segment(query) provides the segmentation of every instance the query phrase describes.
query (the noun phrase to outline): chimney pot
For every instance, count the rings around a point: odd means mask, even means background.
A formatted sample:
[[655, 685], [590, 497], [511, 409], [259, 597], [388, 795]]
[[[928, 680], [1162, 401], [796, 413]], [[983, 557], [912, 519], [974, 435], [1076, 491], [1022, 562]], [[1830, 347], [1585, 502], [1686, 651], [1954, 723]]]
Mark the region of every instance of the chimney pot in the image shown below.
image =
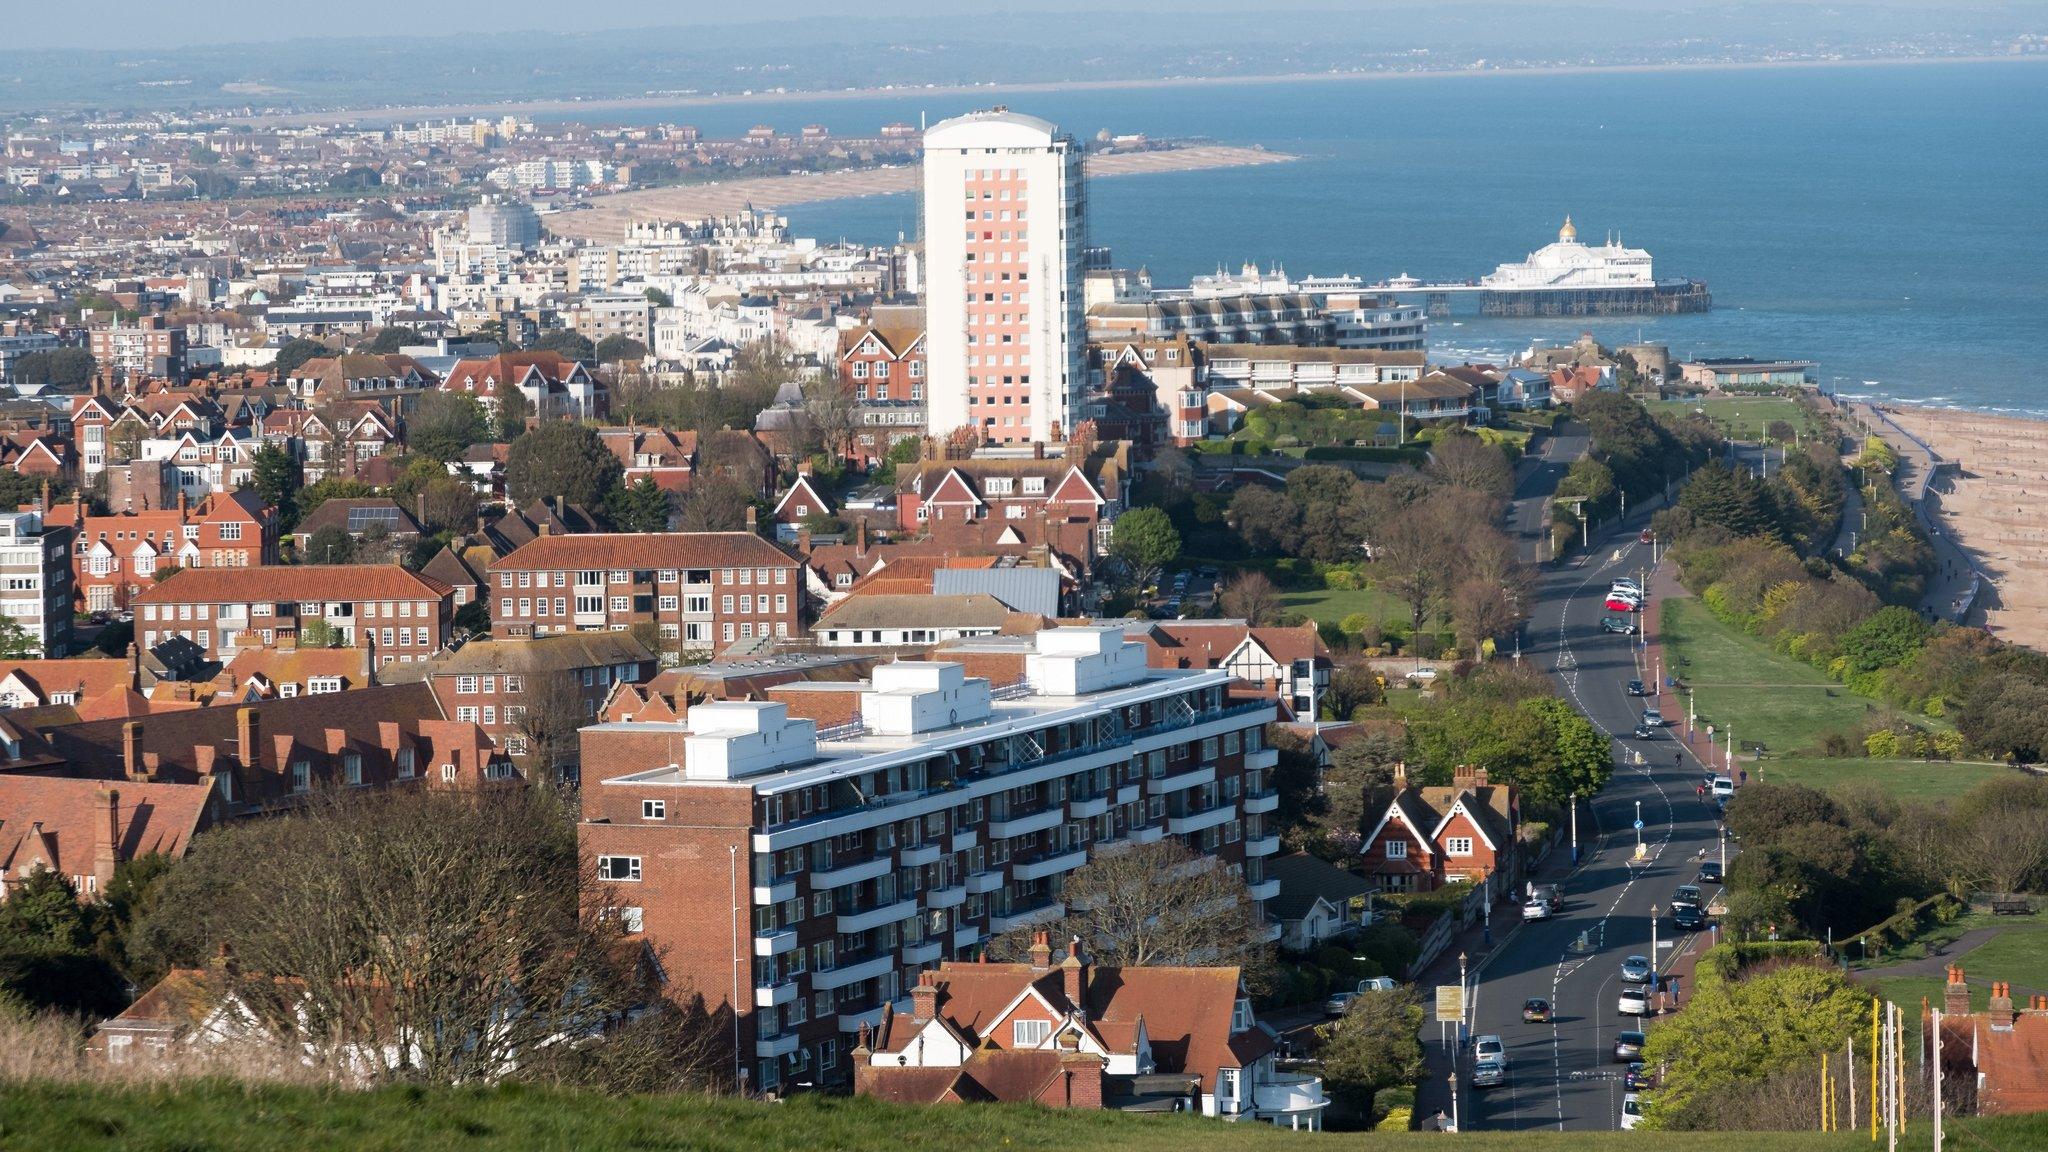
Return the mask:
[[141, 780], [146, 778], [147, 772], [142, 753], [143, 726], [141, 722], [131, 720], [123, 723], [122, 730], [123, 763], [125, 775], [131, 780]]

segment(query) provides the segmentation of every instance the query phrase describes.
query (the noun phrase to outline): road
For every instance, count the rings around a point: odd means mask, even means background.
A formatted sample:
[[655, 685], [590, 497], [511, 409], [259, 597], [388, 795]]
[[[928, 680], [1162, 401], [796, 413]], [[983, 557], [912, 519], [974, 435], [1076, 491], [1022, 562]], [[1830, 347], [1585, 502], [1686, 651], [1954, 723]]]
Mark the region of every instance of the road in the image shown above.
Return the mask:
[[[1629, 738], [1645, 702], [1627, 695], [1627, 681], [1653, 678], [1638, 669], [1634, 638], [1603, 633], [1598, 625], [1609, 580], [1648, 566], [1647, 547], [1636, 544], [1634, 523], [1586, 556], [1542, 573], [1522, 658], [1552, 671], [1562, 693], [1616, 741], [1619, 757], [1644, 748], [1649, 765], [1621, 764], [1608, 788], [1581, 813], [1580, 841], [1584, 863], [1565, 884], [1565, 907], [1556, 918], [1523, 924], [1482, 961], [1474, 976], [1473, 1033], [1503, 1035], [1510, 1055], [1509, 1085], [1482, 1093], [1462, 1089], [1465, 1129], [1617, 1128], [1623, 1090], [1611, 1049], [1616, 1032], [1642, 1026], [1616, 1012], [1622, 958], [1650, 952], [1650, 908], [1668, 905], [1673, 888], [1696, 879], [1698, 853], [1717, 843], [1713, 808], [1694, 795], [1705, 769], [1683, 742], [1683, 710], [1669, 693], [1662, 700], [1669, 724], [1659, 738], [1644, 743]], [[1524, 468], [1511, 521], [1520, 528], [1540, 523], [1542, 496], [1577, 449], [1568, 437], [1555, 438], [1537, 464]], [[1552, 1023], [1522, 1024], [1521, 1007], [1528, 998], [1544, 998], [1556, 1006]], [[1648, 862], [1632, 865], [1637, 837], [1632, 828], [1639, 802]], [[1666, 914], [1659, 926], [1660, 956], [1669, 961], [1676, 932]]]

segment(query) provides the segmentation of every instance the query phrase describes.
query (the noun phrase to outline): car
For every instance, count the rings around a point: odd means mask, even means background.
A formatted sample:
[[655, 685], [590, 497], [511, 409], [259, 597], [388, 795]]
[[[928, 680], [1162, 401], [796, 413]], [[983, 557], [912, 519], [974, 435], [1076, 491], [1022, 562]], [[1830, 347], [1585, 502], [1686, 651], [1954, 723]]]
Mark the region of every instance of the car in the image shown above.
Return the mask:
[[1654, 1087], [1654, 1078], [1643, 1062], [1637, 1061], [1629, 1063], [1622, 1076], [1625, 1089], [1635, 1091]]
[[1639, 679], [1633, 679], [1627, 682], [1626, 691], [1630, 697], [1642, 697], [1648, 694], [1643, 681]]
[[1716, 776], [1713, 781], [1711, 787], [1712, 795], [1718, 800], [1725, 800], [1732, 797], [1735, 790], [1734, 782], [1727, 776]]
[[1522, 1018], [1525, 1023], [1547, 1022], [1551, 1020], [1552, 1009], [1549, 1001], [1539, 998], [1531, 998], [1525, 1002], [1522, 1011]]
[[1621, 990], [1618, 996], [1617, 1011], [1622, 1015], [1645, 1016], [1650, 1015], [1649, 998], [1647, 990], [1641, 987], [1628, 987]]
[[1638, 630], [1633, 620], [1625, 616], [1602, 615], [1601, 624], [1602, 629], [1606, 632], [1627, 635], [1632, 635]]
[[1349, 1006], [1360, 994], [1355, 991], [1345, 991], [1331, 995], [1326, 1001], [1324, 1007], [1326, 1015], [1333, 1016], [1341, 1016], [1347, 1011]]
[[1476, 1089], [1502, 1086], [1507, 1082], [1507, 1065], [1505, 1059], [1493, 1058], [1483, 1058], [1475, 1060], [1469, 1083]]
[[1703, 899], [1703, 892], [1697, 885], [1685, 884], [1675, 889], [1672, 898], [1673, 906], [1689, 905], [1696, 908], [1701, 906]]
[[1638, 954], [1626, 957], [1619, 968], [1622, 980], [1632, 983], [1646, 983], [1651, 979], [1652, 973], [1651, 961], [1646, 957]]
[[1483, 1034], [1476, 1037], [1473, 1042], [1475, 1059], [1480, 1060], [1496, 1059], [1504, 1062], [1506, 1058], [1504, 1040], [1497, 1034]]
[[1630, 578], [1622, 577], [1614, 580], [1611, 584], [1611, 590], [1622, 591], [1639, 598], [1642, 596], [1642, 589], [1636, 581]]
[[1701, 866], [1697, 879], [1704, 884], [1709, 883], [1718, 885], [1722, 883], [1723, 875], [1722, 867], [1719, 861], [1706, 861]]
[[1646, 1040], [1646, 1034], [1640, 1031], [1631, 1030], [1618, 1032], [1615, 1037], [1613, 1048], [1615, 1062], [1629, 1063], [1640, 1060]]
[[1425, 667], [1416, 669], [1405, 674], [1407, 679], [1426, 683], [1434, 681], [1438, 676], [1437, 669]]
[[1540, 898], [1531, 898], [1523, 903], [1522, 912], [1525, 921], [1545, 920], [1550, 918], [1552, 914], [1552, 909], [1548, 901]]
[[1639, 724], [1632, 732], [1632, 737], [1638, 740], [1651, 740], [1656, 738], [1656, 731], [1643, 725]]
[[1620, 598], [1610, 595], [1604, 602], [1604, 607], [1607, 612], [1630, 613], [1640, 611], [1640, 602], [1624, 598]]
[[1696, 930], [1704, 926], [1706, 922], [1705, 916], [1698, 906], [1680, 904], [1672, 908], [1672, 919], [1675, 926], [1681, 930], [1690, 931]]
[[1663, 726], [1664, 720], [1660, 710], [1654, 707], [1643, 709], [1640, 719], [1645, 726], [1659, 728]]
[[1653, 542], [1655, 538], [1654, 533], [1651, 529], [1646, 527], [1639, 532], [1638, 537], [1638, 542], [1642, 544], [1649, 544]]
[[1623, 1098], [1619, 1123], [1622, 1130], [1632, 1130], [1636, 1128], [1641, 1118], [1641, 1107], [1639, 1094], [1630, 1091]]

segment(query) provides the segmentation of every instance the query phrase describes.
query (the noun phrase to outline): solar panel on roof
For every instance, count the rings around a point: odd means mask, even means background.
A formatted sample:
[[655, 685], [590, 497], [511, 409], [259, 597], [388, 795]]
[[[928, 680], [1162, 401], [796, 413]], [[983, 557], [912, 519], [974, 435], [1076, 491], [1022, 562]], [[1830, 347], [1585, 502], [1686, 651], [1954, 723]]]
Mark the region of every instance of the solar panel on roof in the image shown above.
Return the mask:
[[398, 525], [397, 508], [351, 508], [348, 513], [347, 530], [352, 533], [363, 531], [374, 525], [380, 525], [387, 529], [395, 529]]

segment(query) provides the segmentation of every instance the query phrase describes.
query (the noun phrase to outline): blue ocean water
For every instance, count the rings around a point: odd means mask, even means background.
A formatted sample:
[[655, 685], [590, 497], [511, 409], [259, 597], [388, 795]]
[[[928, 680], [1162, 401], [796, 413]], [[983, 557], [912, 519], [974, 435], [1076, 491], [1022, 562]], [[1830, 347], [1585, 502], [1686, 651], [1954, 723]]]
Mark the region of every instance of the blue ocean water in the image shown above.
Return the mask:
[[[1591, 330], [1605, 342], [1653, 339], [1684, 355], [1788, 356], [1819, 360], [1821, 378], [1845, 392], [1992, 410], [2048, 413], [2048, 377], [2041, 370], [2048, 333], [2048, 65], [2018, 61], [1857, 67], [1341, 80], [1018, 94], [1007, 101], [1085, 138], [1102, 129], [1262, 145], [1302, 157], [1282, 166], [1104, 179], [1091, 187], [1090, 242], [1110, 245], [1120, 266], [1146, 265], [1161, 285], [1250, 260], [1305, 273], [1464, 279], [1548, 243], [1568, 212], [1585, 240], [1613, 231], [1654, 254], [1658, 274], [1705, 278], [1717, 306], [1709, 315], [1601, 320], [1482, 320], [1473, 315], [1432, 328], [1438, 355], [1488, 357]], [[882, 122], [940, 118], [1006, 98], [994, 92], [982, 99], [922, 95], [669, 110], [646, 119], [684, 119], [720, 136], [754, 124], [824, 123], [838, 133], [870, 133]], [[882, 242], [916, 230], [912, 196], [795, 205], [786, 211], [799, 233]]]

